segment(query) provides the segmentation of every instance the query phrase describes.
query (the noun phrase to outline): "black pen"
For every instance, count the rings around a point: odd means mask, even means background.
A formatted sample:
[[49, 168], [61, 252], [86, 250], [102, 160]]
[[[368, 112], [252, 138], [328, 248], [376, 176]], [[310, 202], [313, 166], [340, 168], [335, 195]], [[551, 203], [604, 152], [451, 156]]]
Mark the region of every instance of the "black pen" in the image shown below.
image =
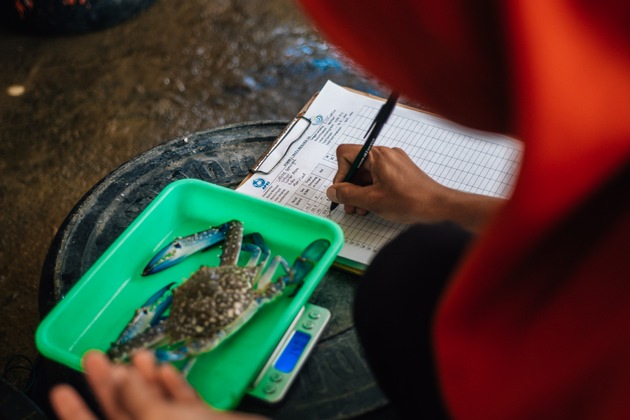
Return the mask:
[[[367, 137], [365, 142], [352, 164], [349, 171], [344, 178], [342, 182], [351, 182], [355, 174], [365, 161], [375, 141], [381, 130], [389, 118], [394, 108], [399, 96], [397, 93], [393, 92], [382, 107], [381, 107], [374, 120], [368, 129], [364, 138]], [[331, 213], [339, 204], [335, 202], [332, 202], [330, 208]]]

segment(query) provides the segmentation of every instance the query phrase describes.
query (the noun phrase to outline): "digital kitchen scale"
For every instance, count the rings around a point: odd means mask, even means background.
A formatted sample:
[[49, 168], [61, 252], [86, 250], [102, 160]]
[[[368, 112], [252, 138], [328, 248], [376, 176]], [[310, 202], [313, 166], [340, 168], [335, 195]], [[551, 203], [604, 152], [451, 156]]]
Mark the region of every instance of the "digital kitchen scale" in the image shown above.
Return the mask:
[[259, 375], [251, 386], [247, 394], [271, 404], [275, 404], [282, 400], [311, 352], [314, 348], [320, 336], [331, 317], [331, 313], [328, 309], [307, 303], [300, 311], [284, 335]]

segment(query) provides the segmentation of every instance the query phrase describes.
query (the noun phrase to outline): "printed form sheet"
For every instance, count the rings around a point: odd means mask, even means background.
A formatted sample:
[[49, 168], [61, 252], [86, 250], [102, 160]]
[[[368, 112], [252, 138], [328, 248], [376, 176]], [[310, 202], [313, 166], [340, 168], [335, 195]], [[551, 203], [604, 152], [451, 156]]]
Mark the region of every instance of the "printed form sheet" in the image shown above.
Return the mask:
[[[366, 265], [381, 248], [407, 226], [388, 222], [375, 215], [359, 216], [346, 214], [340, 206], [329, 215], [330, 202], [325, 194], [337, 170], [336, 149], [339, 144], [348, 143], [363, 144], [365, 134], [384, 101], [348, 90], [328, 81], [304, 114], [305, 119], [298, 119], [276, 147], [258, 167], [254, 175], [238, 188], [239, 191], [334, 220], [342, 227], [345, 235], [345, 244], [339, 256]], [[507, 197], [512, 191], [523, 151], [520, 142], [501, 135], [471, 130], [437, 117], [398, 105], [376, 140], [375, 145], [401, 147], [418, 166], [439, 183], [452, 188], [492, 196]]]

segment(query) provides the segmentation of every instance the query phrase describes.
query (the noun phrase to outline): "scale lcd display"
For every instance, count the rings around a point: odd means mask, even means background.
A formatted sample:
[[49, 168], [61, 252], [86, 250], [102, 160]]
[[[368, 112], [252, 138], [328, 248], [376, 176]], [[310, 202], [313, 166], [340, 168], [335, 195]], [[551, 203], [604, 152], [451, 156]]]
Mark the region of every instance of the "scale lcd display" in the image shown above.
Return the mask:
[[274, 368], [283, 373], [290, 373], [294, 368], [307, 345], [311, 339], [311, 335], [300, 331], [295, 331], [290, 340], [274, 364]]

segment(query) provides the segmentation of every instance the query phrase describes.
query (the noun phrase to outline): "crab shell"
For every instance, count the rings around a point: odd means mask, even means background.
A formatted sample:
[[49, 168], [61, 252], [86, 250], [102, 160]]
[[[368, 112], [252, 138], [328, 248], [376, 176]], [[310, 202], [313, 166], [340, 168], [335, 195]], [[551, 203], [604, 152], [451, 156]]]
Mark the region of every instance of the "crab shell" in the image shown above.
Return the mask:
[[173, 291], [173, 301], [169, 317], [166, 322], [166, 331], [174, 341], [210, 338], [239, 318], [252, 303], [254, 299], [252, 285], [256, 271], [256, 267], [242, 267], [233, 265], [214, 267], [203, 266], [198, 270], [185, 282]]

